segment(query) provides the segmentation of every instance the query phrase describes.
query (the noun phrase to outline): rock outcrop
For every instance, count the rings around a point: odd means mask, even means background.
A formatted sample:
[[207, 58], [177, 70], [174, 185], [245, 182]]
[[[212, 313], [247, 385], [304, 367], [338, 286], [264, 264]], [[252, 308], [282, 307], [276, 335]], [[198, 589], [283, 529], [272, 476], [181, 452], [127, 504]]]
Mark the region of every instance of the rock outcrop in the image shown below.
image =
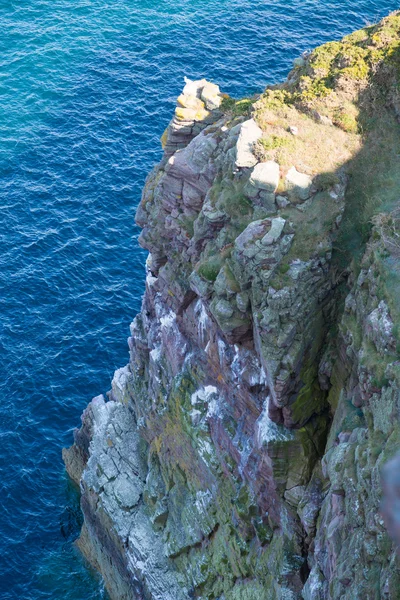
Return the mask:
[[[358, 208], [357, 181], [370, 185], [363, 171], [378, 147], [392, 157], [398, 149], [388, 131], [396, 128], [397, 45], [389, 45], [400, 36], [400, 16], [396, 13], [378, 25], [316, 50], [298, 61], [287, 82], [246, 103], [234, 102], [208, 81], [187, 81], [163, 140], [165, 157], [148, 177], [136, 218], [142, 230], [139, 243], [148, 250], [146, 287], [141, 311], [131, 326], [129, 364], [115, 373], [108, 399], [95, 397], [82, 416], [82, 428], [75, 432], [74, 445], [63, 453], [68, 472], [81, 487], [84, 524], [78, 545], [90, 562], [102, 573], [111, 598], [158, 600], [262, 600], [393, 599], [399, 598], [400, 564], [380, 513], [382, 465], [400, 448], [400, 305], [400, 255], [397, 244], [398, 220], [393, 203], [374, 219], [373, 230], [363, 225], [364, 208]], [[362, 135], [354, 125], [369, 114], [372, 129]], [[372, 117], [376, 110], [389, 122], [388, 130]], [[375, 176], [366, 193], [374, 195]], [[352, 243], [359, 239], [358, 260]], [[345, 105], [349, 115], [337, 111]]]

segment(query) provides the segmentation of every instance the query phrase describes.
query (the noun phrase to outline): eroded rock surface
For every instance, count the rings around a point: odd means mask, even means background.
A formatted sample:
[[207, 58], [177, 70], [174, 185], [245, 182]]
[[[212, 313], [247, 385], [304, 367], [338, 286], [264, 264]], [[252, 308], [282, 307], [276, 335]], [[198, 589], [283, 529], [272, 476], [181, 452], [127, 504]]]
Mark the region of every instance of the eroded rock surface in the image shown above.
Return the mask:
[[319, 600], [399, 598], [399, 561], [380, 514], [380, 468], [399, 446], [399, 359], [394, 311], [388, 295], [383, 298], [377, 272], [388, 257], [377, 226], [357, 275], [347, 269], [338, 275], [332, 256], [346, 202], [347, 176], [342, 168], [323, 187], [313, 184], [313, 178], [293, 168], [284, 170], [278, 161], [259, 161], [253, 148], [263, 132], [254, 119], [226, 112], [218, 86], [204, 81], [187, 81], [165, 138], [165, 157], [148, 177], [137, 215], [141, 245], [148, 250], [146, 288], [141, 311], [131, 325], [129, 364], [115, 373], [108, 400], [95, 398], [82, 416], [82, 426], [64, 457], [70, 476], [80, 482], [85, 523], [78, 546], [102, 574], [112, 599], [182, 600], [189, 598], [229, 600]]

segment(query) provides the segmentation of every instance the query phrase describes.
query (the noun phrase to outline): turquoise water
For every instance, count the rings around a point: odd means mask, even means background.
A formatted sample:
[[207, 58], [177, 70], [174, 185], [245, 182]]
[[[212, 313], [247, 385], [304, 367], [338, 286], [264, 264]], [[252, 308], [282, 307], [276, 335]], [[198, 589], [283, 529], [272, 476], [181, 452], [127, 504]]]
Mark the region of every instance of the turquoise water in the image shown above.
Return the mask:
[[321, 2], [314, 0], [209, 0], [195, 1], [115, 0], [52, 0], [0, 0], [0, 177], [1, 181], [0, 276], [0, 413], [0, 600], [84, 600], [106, 598], [100, 579], [88, 570], [72, 545], [80, 526], [79, 498], [64, 474], [60, 448], [71, 443], [73, 426], [78, 425], [81, 412], [91, 397], [109, 389], [113, 371], [128, 361], [126, 339], [130, 322], [139, 308], [143, 285], [144, 252], [137, 247], [133, 217], [146, 173], [160, 157], [159, 138], [167, 124], [185, 76], [206, 77], [219, 83], [223, 91], [239, 97], [285, 77], [292, 60], [305, 50], [372, 22], [398, 6], [395, 1]]

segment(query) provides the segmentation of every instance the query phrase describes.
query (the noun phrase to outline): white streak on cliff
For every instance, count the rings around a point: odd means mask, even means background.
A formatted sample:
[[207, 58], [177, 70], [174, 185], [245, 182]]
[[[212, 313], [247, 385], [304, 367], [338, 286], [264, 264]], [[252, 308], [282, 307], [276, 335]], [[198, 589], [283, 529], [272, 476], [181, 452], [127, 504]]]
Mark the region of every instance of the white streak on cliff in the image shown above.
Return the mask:
[[269, 408], [270, 396], [267, 397], [263, 405], [263, 410], [255, 425], [255, 435], [258, 446], [260, 447], [265, 443], [267, 444], [274, 441], [289, 441], [293, 439], [293, 435], [291, 431], [273, 422], [269, 416]]
[[217, 417], [218, 418], [222, 418], [221, 405], [221, 398], [216, 387], [209, 385], [201, 388], [192, 394], [191, 398], [191, 402], [192, 406], [207, 405], [207, 418]]
[[169, 312], [169, 313], [161, 317], [160, 318], [161, 327], [166, 329], [171, 328], [174, 324], [176, 320], [176, 314], [172, 311]]
[[195, 314], [198, 320], [198, 335], [199, 339], [202, 344], [205, 342], [205, 336], [209, 323], [209, 318], [205, 309], [203, 302], [200, 300], [198, 300], [195, 306]]
[[191, 399], [191, 404], [194, 406], [199, 404], [203, 404], [210, 401], [210, 397], [214, 394], [218, 394], [217, 388], [213, 386], [206, 386], [201, 388], [192, 394]]

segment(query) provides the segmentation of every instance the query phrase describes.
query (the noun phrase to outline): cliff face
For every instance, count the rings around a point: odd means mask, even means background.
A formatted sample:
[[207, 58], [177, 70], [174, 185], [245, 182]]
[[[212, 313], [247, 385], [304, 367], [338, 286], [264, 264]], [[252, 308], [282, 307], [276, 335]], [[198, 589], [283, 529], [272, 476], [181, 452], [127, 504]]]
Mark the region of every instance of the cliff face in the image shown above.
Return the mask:
[[400, 579], [399, 563], [379, 512], [381, 467], [400, 446], [399, 408], [400, 394], [399, 328], [400, 265], [398, 203], [400, 127], [397, 123], [400, 15], [394, 14], [379, 24], [323, 47], [298, 60], [286, 83], [268, 90], [259, 97], [236, 102], [221, 94], [218, 87], [205, 81], [187, 82], [163, 140], [165, 157], [148, 178], [137, 214], [141, 245], [149, 250], [143, 308], [131, 325], [129, 364], [115, 373], [109, 398], [96, 397], [84, 412], [74, 445], [63, 453], [69, 474], [81, 485], [84, 523], [78, 546], [103, 575], [112, 599], [182, 600], [189, 598], [232, 600], [398, 598]]

